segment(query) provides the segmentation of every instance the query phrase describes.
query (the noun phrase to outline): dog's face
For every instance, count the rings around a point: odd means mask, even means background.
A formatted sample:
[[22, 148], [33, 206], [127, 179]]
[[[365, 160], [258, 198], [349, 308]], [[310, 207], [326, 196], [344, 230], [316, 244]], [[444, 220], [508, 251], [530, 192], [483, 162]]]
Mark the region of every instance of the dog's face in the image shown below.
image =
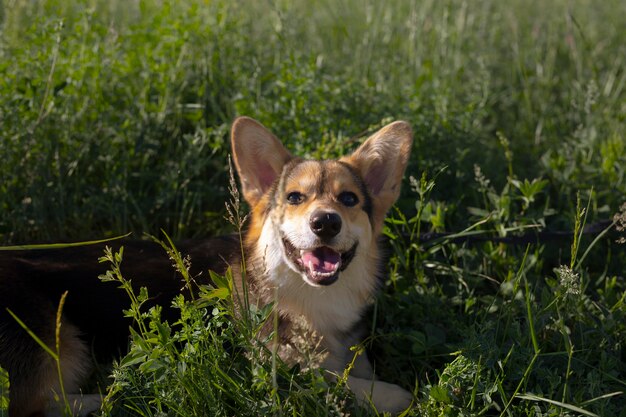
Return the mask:
[[327, 286], [333, 284], [352, 263], [371, 261], [362, 258], [368, 254], [382, 228], [385, 214], [398, 197], [402, 175], [406, 166], [412, 141], [410, 129], [406, 123], [398, 122], [388, 125], [370, 138], [350, 156], [337, 160], [314, 161], [292, 157], [277, 139], [259, 123], [249, 118], [238, 118], [233, 125], [232, 140], [234, 159], [242, 184], [244, 196], [253, 209], [252, 223], [246, 240], [251, 245], [263, 237], [270, 240], [268, 257], [278, 258], [311, 286]]
[[338, 279], [340, 272], [346, 269], [355, 257], [359, 242], [366, 244], [371, 241], [372, 227], [370, 198], [364, 183], [350, 165], [337, 161], [302, 161], [296, 160], [287, 164], [273, 198], [274, 215], [284, 249], [285, 260], [292, 269], [302, 274], [303, 279], [309, 284], [315, 286], [332, 284]]

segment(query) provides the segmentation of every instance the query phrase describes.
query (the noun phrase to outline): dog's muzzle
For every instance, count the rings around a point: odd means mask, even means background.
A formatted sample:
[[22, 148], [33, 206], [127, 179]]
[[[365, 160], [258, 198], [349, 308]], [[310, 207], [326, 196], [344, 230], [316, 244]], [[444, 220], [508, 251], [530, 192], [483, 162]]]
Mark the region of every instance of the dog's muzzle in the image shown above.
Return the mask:
[[283, 242], [286, 255], [299, 270], [304, 273], [310, 282], [314, 285], [327, 286], [333, 284], [339, 278], [339, 273], [347, 268], [355, 254], [358, 243], [357, 241], [348, 251], [341, 253], [327, 246], [322, 246], [308, 250], [297, 249], [287, 238], [283, 238]]

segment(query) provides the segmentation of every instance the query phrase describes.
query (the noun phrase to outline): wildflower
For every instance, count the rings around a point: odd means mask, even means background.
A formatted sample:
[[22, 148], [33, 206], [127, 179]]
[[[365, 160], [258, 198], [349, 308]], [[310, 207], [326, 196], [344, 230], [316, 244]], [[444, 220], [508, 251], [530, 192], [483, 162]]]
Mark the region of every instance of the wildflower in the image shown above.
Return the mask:
[[[614, 215], [613, 220], [616, 226], [616, 230], [622, 232], [626, 231], [626, 202], [621, 205], [619, 212]], [[618, 243], [622, 244], [626, 243], [626, 237], [622, 236], [615, 241]]]
[[490, 184], [490, 180], [486, 178], [481, 169], [479, 165], [475, 164], [474, 165], [474, 171], [475, 181], [477, 181], [480, 186], [479, 190], [482, 192], [488, 191]]
[[565, 291], [565, 296], [570, 295], [580, 295], [580, 278], [579, 274], [575, 273], [569, 266], [562, 265], [556, 269], [556, 274], [559, 280], [560, 285]]

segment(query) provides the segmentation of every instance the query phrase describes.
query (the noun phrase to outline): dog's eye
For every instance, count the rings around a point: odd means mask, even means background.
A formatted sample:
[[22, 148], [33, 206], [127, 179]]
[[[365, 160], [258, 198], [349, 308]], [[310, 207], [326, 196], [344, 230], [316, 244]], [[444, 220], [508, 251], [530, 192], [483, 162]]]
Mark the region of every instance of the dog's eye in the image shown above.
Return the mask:
[[338, 199], [341, 203], [348, 207], [352, 207], [356, 205], [359, 201], [357, 195], [352, 192], [341, 192], [343, 193], [339, 194]]
[[303, 202], [305, 197], [302, 193], [298, 192], [292, 192], [287, 195], [287, 200], [289, 204], [293, 205], [297, 205]]

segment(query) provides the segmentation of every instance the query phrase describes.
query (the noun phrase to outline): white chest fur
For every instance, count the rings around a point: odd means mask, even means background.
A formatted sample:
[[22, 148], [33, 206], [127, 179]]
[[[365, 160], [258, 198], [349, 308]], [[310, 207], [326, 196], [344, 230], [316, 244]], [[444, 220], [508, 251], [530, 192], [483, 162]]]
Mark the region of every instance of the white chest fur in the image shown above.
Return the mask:
[[256, 248], [257, 272], [263, 275], [262, 279], [268, 291], [267, 295], [276, 301], [278, 309], [284, 314], [292, 316], [302, 316], [319, 333], [327, 337], [337, 333], [350, 330], [361, 317], [364, 309], [370, 301], [376, 285], [376, 260], [368, 258], [368, 243], [360, 244], [354, 258], [348, 267], [342, 272], [336, 282], [328, 286], [314, 287], [305, 282], [300, 273], [292, 269], [286, 262], [280, 237], [270, 223], [266, 222]]

